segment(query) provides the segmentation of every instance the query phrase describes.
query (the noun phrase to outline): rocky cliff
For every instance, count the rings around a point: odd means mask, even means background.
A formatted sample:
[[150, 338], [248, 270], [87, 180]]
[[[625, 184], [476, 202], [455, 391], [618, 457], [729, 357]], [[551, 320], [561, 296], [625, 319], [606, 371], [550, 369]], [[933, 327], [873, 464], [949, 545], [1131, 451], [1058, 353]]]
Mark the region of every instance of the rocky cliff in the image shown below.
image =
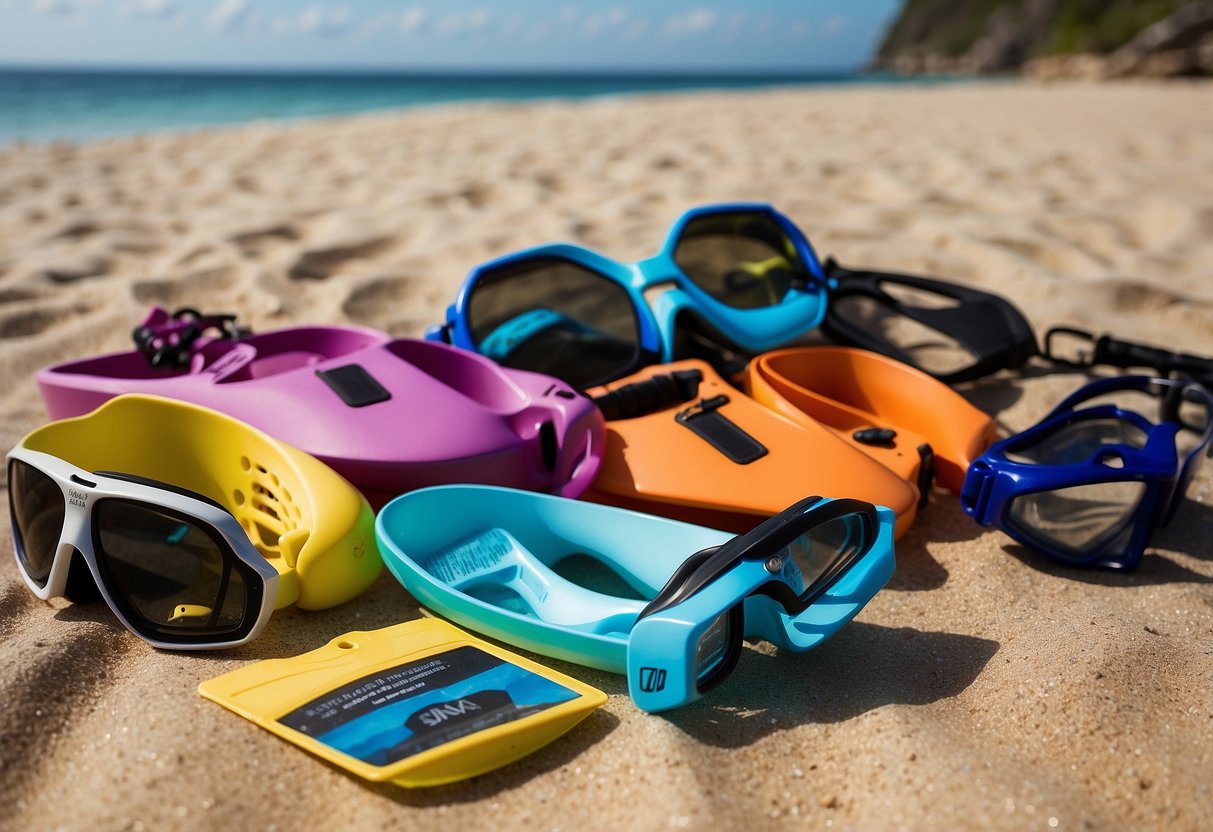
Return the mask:
[[1213, 0], [907, 0], [880, 47], [875, 67], [905, 74], [1023, 72], [1039, 76], [1077, 75], [1103, 77], [1134, 75], [1170, 76], [1213, 75]]

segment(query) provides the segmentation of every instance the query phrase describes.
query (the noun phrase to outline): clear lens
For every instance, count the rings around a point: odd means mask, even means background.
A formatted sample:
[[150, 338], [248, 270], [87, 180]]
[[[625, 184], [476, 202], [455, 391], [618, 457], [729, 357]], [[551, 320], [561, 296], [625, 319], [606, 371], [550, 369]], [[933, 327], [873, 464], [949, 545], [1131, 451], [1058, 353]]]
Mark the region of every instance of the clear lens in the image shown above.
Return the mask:
[[[814, 528], [792, 541], [780, 554], [785, 564], [785, 576], [795, 578], [798, 571], [799, 587], [794, 586], [801, 600], [811, 599], [855, 559], [863, 554], [867, 545], [865, 524], [862, 515], [853, 513], [832, 519]], [[795, 566], [795, 573], [786, 568], [789, 563]]]
[[675, 262], [687, 277], [717, 300], [731, 307], [745, 309], [768, 307], [780, 303], [793, 286], [812, 279], [793, 242], [774, 218], [764, 213], [708, 214], [685, 224], [674, 251]]
[[[1038, 439], [1033, 444], [1020, 444], [1008, 449], [1006, 455], [1011, 461], [1030, 464], [1057, 465], [1085, 462], [1093, 457], [1102, 446], [1121, 445], [1137, 449], [1144, 448], [1148, 434], [1135, 424], [1126, 420], [1111, 418], [1096, 418], [1073, 421]], [[1111, 459], [1108, 464], [1116, 464]]]
[[1143, 482], [1120, 481], [1107, 483], [1090, 484], [1022, 495], [1012, 500], [1008, 512], [1008, 523], [1029, 537], [1043, 542], [1061, 551], [1084, 557], [1097, 551], [1112, 552], [1123, 548], [1132, 529], [1137, 510], [1148, 486]]
[[14, 459], [10, 461], [8, 472], [9, 499], [17, 553], [21, 567], [33, 582], [41, 588], [46, 584], [62, 532], [66, 508], [63, 492], [55, 481], [36, 468], [22, 461]]
[[477, 349], [505, 366], [553, 375], [576, 387], [585, 387], [613, 379], [632, 369], [639, 352], [639, 324], [632, 300], [626, 289], [611, 279], [569, 261], [546, 259], [506, 267], [480, 277], [469, 300], [468, 319]]
[[220, 635], [238, 630], [244, 622], [249, 602], [248, 586], [241, 570], [232, 567], [237, 556], [209, 528], [196, 519], [127, 500], [103, 499], [94, 506], [95, 554], [111, 595], [135, 625], [172, 639], [174, 635]]
[[[945, 375], [960, 371], [973, 365], [976, 357], [969, 349], [948, 334], [922, 324], [894, 311], [871, 298], [856, 295], [840, 297], [831, 301], [831, 314], [855, 326], [880, 335], [885, 341], [906, 355], [913, 364], [932, 374]], [[890, 290], [890, 286], [882, 285], [883, 289]], [[890, 294], [904, 294], [889, 290]], [[924, 306], [938, 305], [923, 303]]]

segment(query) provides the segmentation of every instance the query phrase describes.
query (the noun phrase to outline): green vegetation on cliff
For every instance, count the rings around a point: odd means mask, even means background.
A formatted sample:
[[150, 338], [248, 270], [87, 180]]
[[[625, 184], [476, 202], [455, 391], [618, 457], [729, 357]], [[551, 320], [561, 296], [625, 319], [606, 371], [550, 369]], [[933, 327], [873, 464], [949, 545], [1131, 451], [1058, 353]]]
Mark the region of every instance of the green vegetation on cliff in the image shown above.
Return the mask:
[[1130, 41], [1142, 30], [1168, 16], [1186, 4], [1187, 0], [1122, 0], [1066, 0], [1059, 5], [1051, 39], [1038, 54], [1072, 54], [1078, 52], [1108, 53]]
[[899, 16], [886, 35], [878, 54], [878, 63], [891, 66], [900, 56], [908, 54], [931, 54], [953, 59], [971, 54], [981, 40], [992, 38], [1015, 42], [1015, 49], [1008, 51], [1005, 64], [1014, 66], [1034, 57], [1085, 52], [1108, 53], [1130, 41], [1141, 31], [1186, 5], [1191, 0], [907, 0]]

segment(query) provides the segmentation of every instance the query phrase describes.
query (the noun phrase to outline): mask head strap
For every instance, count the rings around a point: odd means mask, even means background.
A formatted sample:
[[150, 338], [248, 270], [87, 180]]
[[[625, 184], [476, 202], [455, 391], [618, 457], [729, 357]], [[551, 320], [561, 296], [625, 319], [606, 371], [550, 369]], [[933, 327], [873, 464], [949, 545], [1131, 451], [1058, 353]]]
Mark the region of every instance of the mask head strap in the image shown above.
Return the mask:
[[[1045, 334], [1042, 356], [1056, 365], [1084, 369], [1100, 365], [1115, 367], [1121, 369], [1146, 368], [1168, 376], [1174, 374], [1192, 378], [1206, 385], [1213, 381], [1213, 358], [1174, 352], [1137, 342], [1114, 338], [1107, 334], [1097, 336], [1087, 331], [1071, 327], [1054, 327]], [[1078, 341], [1067, 350], [1065, 341]]]
[[[831, 258], [824, 263], [827, 275], [836, 286], [831, 292], [830, 305], [821, 328], [832, 338], [889, 356], [922, 370], [947, 383], [956, 383], [977, 379], [1005, 369], [1017, 369], [1039, 352], [1032, 329], [1020, 311], [1007, 300], [994, 294], [931, 278], [844, 268]], [[934, 372], [918, 363], [913, 355], [875, 329], [871, 322], [853, 320], [839, 312], [840, 302], [849, 298], [864, 298], [879, 305], [886, 313], [902, 317], [942, 333], [965, 348], [974, 358], [970, 364], [952, 372]], [[886, 290], [884, 286], [897, 286], [946, 298], [949, 305], [942, 307], [928, 307], [901, 300]]]

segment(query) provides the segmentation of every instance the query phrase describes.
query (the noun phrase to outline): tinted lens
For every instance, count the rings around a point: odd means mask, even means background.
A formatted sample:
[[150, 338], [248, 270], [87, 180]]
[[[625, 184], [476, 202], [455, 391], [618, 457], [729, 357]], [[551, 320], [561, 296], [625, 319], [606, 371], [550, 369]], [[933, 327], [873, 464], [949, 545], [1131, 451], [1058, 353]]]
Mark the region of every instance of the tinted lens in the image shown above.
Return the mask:
[[37, 586], [45, 587], [62, 532], [65, 514], [64, 494], [54, 480], [36, 468], [22, 461], [10, 460], [8, 475], [10, 511], [14, 528], [16, 550], [22, 569]]
[[1122, 445], [1137, 449], [1144, 448], [1147, 438], [1147, 433], [1135, 424], [1126, 420], [1110, 418], [1094, 418], [1075, 421], [1065, 424], [1057, 430], [1036, 439], [1030, 444], [1019, 444], [1007, 450], [1006, 455], [1009, 460], [1023, 463], [1047, 465], [1067, 464], [1087, 461], [1103, 447], [1110, 445]]
[[1133, 529], [1133, 520], [1147, 489], [1146, 483], [1125, 481], [1084, 485], [1022, 495], [1012, 500], [1008, 512], [1008, 523], [1027, 536], [1047, 544], [1064, 554], [1069, 553], [1077, 557], [1098, 552], [1114, 552], [1124, 548]]
[[209, 527], [194, 518], [148, 505], [124, 500], [108, 499], [99, 501], [94, 508], [94, 545], [97, 561], [111, 595], [136, 628], [167, 640], [182, 636], [221, 636], [239, 631], [251, 615], [249, 582], [230, 547]]
[[760, 213], [704, 215], [687, 223], [678, 240], [674, 254], [674, 260], [687, 277], [717, 300], [734, 308], [749, 309], [771, 306], [779, 303], [793, 286], [802, 285], [812, 280], [791, 239], [773, 217]]
[[[892, 347], [905, 355], [911, 363], [929, 373], [943, 376], [971, 367], [977, 361], [974, 353], [950, 335], [915, 321], [870, 298], [858, 295], [844, 295], [831, 301], [830, 315], [879, 336]], [[922, 301], [905, 297], [912, 290], [882, 284], [881, 288], [898, 297], [901, 302], [930, 307], [938, 306], [937, 297], [926, 293], [914, 293], [924, 295]]]
[[706, 693], [728, 677], [739, 660], [744, 632], [744, 604], [737, 604], [713, 620], [700, 636], [695, 647], [696, 688], [701, 693]]
[[867, 531], [863, 515], [852, 513], [835, 518], [813, 528], [790, 543], [781, 554], [785, 564], [790, 561], [799, 572], [801, 583], [798, 594], [802, 601], [810, 600], [826, 588], [852, 563], [867, 550]]
[[696, 679], [699, 684], [710, 677], [720, 666], [728, 654], [734, 635], [732, 631], [732, 617], [729, 612], [725, 612], [715, 619], [700, 637], [696, 645], [695, 658], [697, 671]]
[[614, 379], [633, 369], [639, 353], [639, 324], [632, 300], [626, 289], [611, 279], [568, 261], [550, 259], [530, 261], [482, 275], [469, 298], [468, 319], [477, 350], [505, 366], [551, 374], [578, 388]]

